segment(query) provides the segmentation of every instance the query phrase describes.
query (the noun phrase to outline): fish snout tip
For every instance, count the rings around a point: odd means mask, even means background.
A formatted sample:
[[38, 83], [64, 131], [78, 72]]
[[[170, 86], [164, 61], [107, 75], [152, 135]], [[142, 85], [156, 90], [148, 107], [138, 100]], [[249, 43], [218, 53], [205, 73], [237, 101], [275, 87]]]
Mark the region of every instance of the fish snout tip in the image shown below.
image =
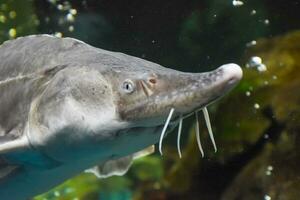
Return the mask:
[[238, 65], [234, 63], [229, 63], [231, 64], [227, 64], [223, 65], [220, 67], [223, 71], [224, 75], [228, 77], [228, 83], [230, 84], [232, 84], [236, 83], [242, 79], [243, 73], [242, 68]]

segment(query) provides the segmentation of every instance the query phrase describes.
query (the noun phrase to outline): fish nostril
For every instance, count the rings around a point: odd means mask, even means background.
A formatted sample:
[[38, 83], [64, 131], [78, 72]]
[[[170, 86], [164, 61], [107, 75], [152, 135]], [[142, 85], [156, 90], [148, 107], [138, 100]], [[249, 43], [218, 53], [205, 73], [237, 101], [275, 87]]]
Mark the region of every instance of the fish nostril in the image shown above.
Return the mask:
[[153, 84], [156, 84], [157, 80], [156, 82], [156, 79], [151, 78], [150, 80], [149, 78], [149, 82]]

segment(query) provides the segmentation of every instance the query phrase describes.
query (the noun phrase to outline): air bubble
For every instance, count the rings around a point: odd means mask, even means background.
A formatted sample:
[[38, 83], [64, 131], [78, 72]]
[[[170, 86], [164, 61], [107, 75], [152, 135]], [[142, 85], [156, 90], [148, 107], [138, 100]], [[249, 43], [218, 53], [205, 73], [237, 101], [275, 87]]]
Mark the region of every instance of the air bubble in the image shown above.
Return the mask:
[[77, 10], [75, 9], [70, 9], [69, 13], [73, 14], [71, 15], [76, 15], [77, 14]]
[[62, 38], [62, 36], [63, 36], [61, 32], [57, 32], [53, 35], [56, 37]]
[[59, 191], [55, 191], [54, 194], [55, 197], [59, 197], [60, 196], [60, 192]]
[[252, 40], [252, 41], [247, 43], [246, 46], [249, 47], [254, 46], [258, 43], [254, 40]]
[[39, 24], [40, 26], [40, 22], [39, 19], [34, 19], [34, 24], [38, 26]]
[[264, 137], [265, 139], [269, 139], [269, 135], [267, 134], [265, 134]]
[[69, 32], [73, 32], [74, 30], [74, 25], [73, 27], [72, 25], [68, 27]]
[[62, 4], [58, 4], [57, 7], [58, 10], [63, 10], [63, 5]]
[[17, 34], [17, 32], [15, 28], [11, 28], [10, 30], [9, 28], [8, 34], [10, 38], [15, 38]]
[[74, 22], [75, 18], [74, 17], [71, 13], [68, 13], [66, 17], [67, 21], [72, 22]]
[[271, 200], [271, 197], [269, 195], [265, 195], [264, 198], [264, 200]]
[[249, 62], [249, 66], [252, 67], [256, 67], [261, 64], [262, 64], [262, 59], [260, 57], [256, 56], [252, 57], [251, 57]]
[[264, 22], [265, 25], [269, 25], [270, 23], [271, 22], [267, 19], [265, 19]]
[[232, 4], [234, 7], [238, 7], [244, 5], [244, 2], [243, 2], [239, 0], [233, 0], [232, 3]]
[[267, 68], [265, 64], [260, 64], [257, 68], [258, 71], [261, 72], [267, 71]]
[[9, 17], [12, 19], [16, 18], [17, 14], [15, 11], [10, 11], [9, 13]]
[[246, 65], [246, 67], [251, 68], [256, 68], [259, 72], [263, 72], [267, 70], [267, 69], [266, 65], [262, 63], [262, 59], [261, 58], [257, 56], [253, 56], [253, 58], [252, 56]]
[[252, 10], [250, 14], [252, 15], [256, 15], [257, 11], [256, 10]]
[[0, 21], [1, 23], [5, 23], [6, 21], [6, 17], [4, 15], [0, 15]]

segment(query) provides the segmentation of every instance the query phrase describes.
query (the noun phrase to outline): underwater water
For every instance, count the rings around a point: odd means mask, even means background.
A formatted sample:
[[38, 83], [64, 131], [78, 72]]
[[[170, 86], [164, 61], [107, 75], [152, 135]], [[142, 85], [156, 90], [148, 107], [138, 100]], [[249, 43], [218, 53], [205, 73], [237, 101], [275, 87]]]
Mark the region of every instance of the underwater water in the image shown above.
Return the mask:
[[136, 160], [126, 175], [100, 179], [89, 173], [82, 173], [44, 194], [32, 199], [37, 200], [151, 200], [183, 199], [196, 200], [295, 200], [300, 198], [300, 171], [298, 163], [300, 159], [300, 6], [300, 0], [240, 0], [212, 0], [168, 1], [118, 0], [114, 1], [102, 0], [0, 0], [0, 42], [26, 35], [46, 33], [61, 37], [74, 37], [99, 48], [121, 52], [158, 63], [166, 67], [188, 72], [202, 72], [214, 69], [225, 63], [237, 63], [243, 68], [244, 76], [239, 85], [228, 95], [209, 107], [211, 122], [218, 150], [215, 154], [203, 117], [199, 115], [200, 129], [205, 155], [203, 159], [198, 149], [195, 134], [195, 117], [191, 116], [183, 122], [181, 143], [182, 151], [182, 159], [178, 156], [176, 144], [177, 128], [164, 139], [163, 156], [157, 151], [153, 154]]

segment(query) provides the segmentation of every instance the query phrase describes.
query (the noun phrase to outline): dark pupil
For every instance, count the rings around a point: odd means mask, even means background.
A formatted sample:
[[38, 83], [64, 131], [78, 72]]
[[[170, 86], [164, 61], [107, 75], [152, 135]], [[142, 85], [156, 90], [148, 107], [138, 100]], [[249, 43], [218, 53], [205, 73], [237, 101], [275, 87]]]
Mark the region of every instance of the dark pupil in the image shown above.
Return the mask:
[[130, 88], [130, 84], [128, 82], [125, 86], [126, 90], [129, 90]]

